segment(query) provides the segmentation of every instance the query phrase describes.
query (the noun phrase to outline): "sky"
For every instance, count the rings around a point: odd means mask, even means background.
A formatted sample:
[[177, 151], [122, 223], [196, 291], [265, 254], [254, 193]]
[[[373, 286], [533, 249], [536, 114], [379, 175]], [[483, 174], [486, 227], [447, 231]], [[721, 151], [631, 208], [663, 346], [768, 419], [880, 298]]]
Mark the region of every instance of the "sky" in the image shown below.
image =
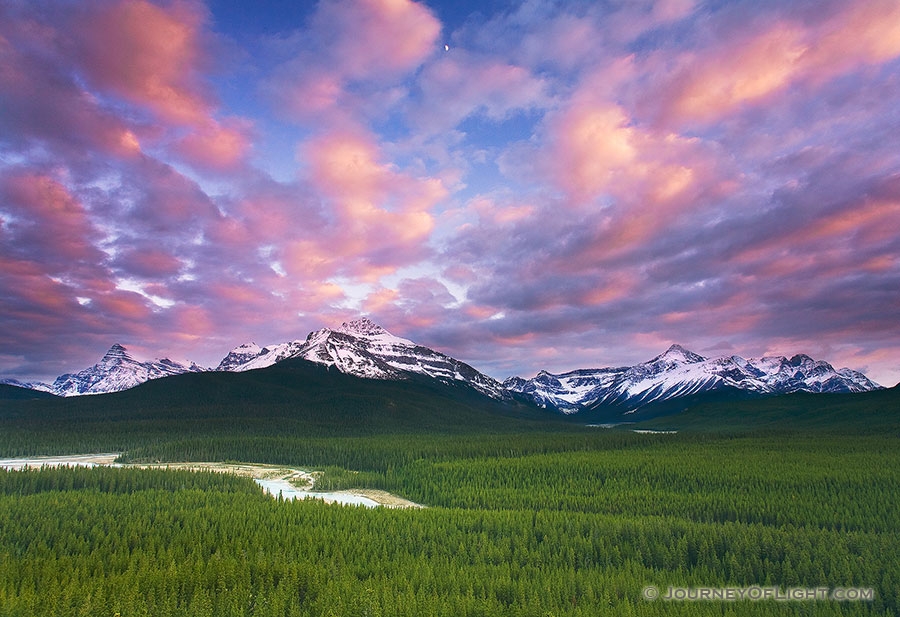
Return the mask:
[[116, 341], [145, 358], [168, 356], [214, 366], [234, 345], [278, 343], [364, 314], [392, 332], [452, 355], [497, 378], [646, 361], [676, 342], [706, 356], [808, 355], [867, 373], [885, 386], [900, 382], [900, 4], [897, 0], [764, 0], [480, 1], [340, 0], [255, 2], [174, 0], [0, 0], [0, 377], [46, 379], [91, 365]]

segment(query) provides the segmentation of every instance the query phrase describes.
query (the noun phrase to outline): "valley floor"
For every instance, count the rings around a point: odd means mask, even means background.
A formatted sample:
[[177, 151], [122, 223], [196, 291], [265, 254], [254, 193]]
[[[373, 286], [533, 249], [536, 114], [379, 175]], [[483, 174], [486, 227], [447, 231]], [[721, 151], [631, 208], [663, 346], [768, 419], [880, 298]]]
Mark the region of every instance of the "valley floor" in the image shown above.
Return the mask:
[[[143, 615], [163, 617], [377, 617], [595, 617], [599, 615], [740, 617], [837, 616], [894, 617], [900, 613], [900, 453], [896, 436], [790, 432], [747, 434], [650, 434], [582, 428], [568, 432], [388, 435], [328, 438], [219, 436], [148, 444], [128, 451], [115, 463], [116, 454], [37, 457], [1, 461], [9, 469], [42, 464], [41, 469], [0, 470], [0, 615], [28, 617]], [[669, 588], [755, 588], [862, 588], [873, 593], [862, 601], [673, 601], [663, 599]], [[280, 482], [282, 495], [309, 492], [310, 482], [327, 492], [387, 502], [386, 493], [429, 505], [424, 509], [328, 506], [315, 499], [272, 499], [258, 484]], [[255, 459], [262, 463], [191, 463]], [[648, 600], [649, 586], [662, 597]]]

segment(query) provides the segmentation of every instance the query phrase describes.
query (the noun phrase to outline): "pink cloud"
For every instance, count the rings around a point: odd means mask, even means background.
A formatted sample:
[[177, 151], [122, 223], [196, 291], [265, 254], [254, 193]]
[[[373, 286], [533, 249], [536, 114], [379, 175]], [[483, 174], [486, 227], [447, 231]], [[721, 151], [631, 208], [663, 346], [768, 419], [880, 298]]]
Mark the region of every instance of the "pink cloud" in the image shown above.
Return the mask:
[[307, 161], [310, 167], [310, 180], [323, 193], [331, 198], [339, 200], [349, 216], [364, 215], [375, 207], [373, 202], [381, 202], [385, 197], [390, 170], [377, 161], [378, 154], [376, 145], [364, 136], [348, 132], [342, 132], [321, 136], [304, 145], [301, 159]]
[[624, 110], [615, 105], [593, 105], [575, 106], [562, 115], [553, 130], [557, 138], [553, 163], [558, 180], [577, 201], [588, 200], [616, 184], [620, 177], [635, 172], [639, 145], [636, 141], [642, 137], [635, 127], [628, 125], [630, 121]]
[[[14, 317], [27, 321], [32, 315], [32, 311], [47, 320], [58, 322], [63, 319], [65, 311], [73, 309], [75, 305], [69, 289], [65, 285], [50, 278], [34, 263], [0, 257], [0, 277], [11, 282], [21, 283], [13, 288], [16, 294], [5, 297], [8, 304], [4, 311], [8, 315], [11, 311]], [[24, 305], [24, 310], [18, 309], [16, 305]]]
[[580, 306], [601, 305], [616, 301], [631, 296], [635, 291], [641, 281], [639, 276], [625, 268], [618, 271], [609, 273], [595, 282], [591, 289], [583, 293], [577, 301]]
[[113, 292], [94, 296], [91, 301], [107, 315], [114, 318], [119, 318], [123, 320], [136, 322], [135, 327], [150, 329], [150, 325], [142, 322], [149, 316], [150, 312], [145, 299], [138, 293], [127, 291], [117, 290]]
[[200, 307], [194, 306], [176, 307], [175, 326], [178, 338], [190, 342], [201, 338], [214, 332], [216, 327], [216, 322], [210, 310]]
[[[240, 118], [214, 119], [215, 106], [207, 87], [204, 71], [211, 66], [209, 35], [205, 28], [205, 11], [200, 5], [179, 1], [164, 7], [138, 0], [66, 6], [39, 20], [28, 10], [12, 11], [0, 21], [0, 68], [5, 112], [0, 125], [14, 143], [50, 142], [55, 153], [74, 156], [111, 155], [125, 162], [141, 163], [148, 145], [150, 152], [171, 147], [174, 154], [202, 169], [234, 171], [244, 160], [250, 146], [249, 122]], [[143, 110], [152, 111], [153, 119], [144, 117]], [[133, 107], [123, 110], [122, 102], [131, 103]]]
[[535, 66], [548, 62], [552, 62], [564, 67], [572, 67], [585, 60], [589, 54], [597, 49], [600, 38], [600, 32], [594, 19], [567, 14], [561, 14], [550, 20], [546, 20], [521, 40], [522, 55], [529, 61], [529, 65]]
[[384, 288], [380, 288], [367, 296], [362, 305], [364, 311], [368, 313], [377, 313], [386, 310], [396, 302], [399, 297], [399, 293], [396, 289]]
[[667, 123], [710, 122], [750, 105], [761, 104], [797, 84], [813, 87], [862, 66], [880, 64], [900, 56], [900, 6], [892, 0], [877, 0], [872, 2], [842, 4], [839, 10], [821, 22], [809, 24], [787, 19], [778, 19], [761, 29], [740, 32], [713, 47], [694, 52], [687, 52], [675, 60], [676, 69], [667, 80], [657, 98], [661, 104], [661, 118]]
[[[894, 3], [801, 3], [746, 9], [746, 2], [711, 8], [680, 0], [564, 6], [557, 2], [529, 2], [497, 13], [489, 28], [476, 19], [449, 36], [450, 52], [439, 46], [440, 23], [422, 2], [325, 0], [313, 8], [304, 28], [284, 41], [278, 58], [262, 52], [224, 88], [267, 80], [304, 120], [315, 119], [312, 136], [262, 117], [255, 126], [219, 107], [212, 93], [211, 19], [199, 3], [112, 0], [41, 8], [40, 3], [0, 3], [0, 145], [6, 168], [0, 175], [0, 345], [33, 356], [65, 337], [73, 368], [123, 333], [214, 354], [247, 337], [268, 344], [355, 316], [361, 282], [371, 289], [361, 308], [400, 333], [474, 361], [489, 370], [553, 359], [561, 370], [602, 361], [644, 361], [672, 342], [712, 344], [710, 336], [749, 340], [795, 334], [788, 351], [806, 351], [811, 340], [855, 339], [861, 350], [854, 361], [888, 362], [871, 351], [891, 336], [896, 309], [898, 208], [894, 195], [869, 189], [868, 179], [896, 174], [897, 158], [889, 143], [897, 82], [882, 65], [900, 55]], [[298, 177], [280, 183], [247, 163], [257, 129], [268, 142], [301, 139]], [[498, 164], [507, 179], [488, 178], [493, 158], [509, 139], [522, 139]], [[399, 281], [383, 278], [409, 266], [415, 271], [441, 270], [441, 276]], [[650, 329], [652, 348], [635, 352], [629, 334]], [[489, 122], [501, 123], [526, 110], [515, 122], [478, 133]], [[147, 295], [175, 302], [169, 309], [157, 306]], [[806, 145], [813, 156], [789, 158]]]
[[473, 304], [467, 304], [463, 309], [464, 313], [468, 316], [478, 320], [484, 320], [494, 315], [498, 312], [496, 307]]
[[218, 221], [221, 216], [212, 200], [195, 181], [189, 178], [170, 165], [149, 157], [143, 157], [131, 168], [132, 198], [115, 205], [119, 208], [130, 206], [123, 212], [115, 212], [131, 231], [142, 229], [170, 233], [170, 240], [180, 235], [189, 236]]
[[879, 272], [879, 266], [891, 266], [894, 262], [893, 256], [884, 254], [869, 258], [860, 263], [858, 255], [863, 246], [869, 251], [891, 250], [887, 244], [897, 237], [895, 231], [900, 225], [900, 199], [887, 193], [839, 204], [818, 216], [810, 223], [787, 225], [773, 233], [767, 238], [735, 254], [732, 261], [752, 267], [767, 275], [782, 275], [804, 271], [813, 271], [820, 275], [822, 269], [832, 262], [830, 277], [864, 268]]
[[322, 237], [296, 241], [289, 244], [287, 261], [295, 272], [334, 272], [347, 266], [358, 276], [371, 281], [393, 271], [395, 267], [421, 255], [421, 248], [435, 225], [429, 210], [447, 193], [440, 181], [432, 178], [416, 178], [397, 171], [379, 160], [381, 156], [375, 143], [366, 135], [348, 132], [336, 132], [316, 138], [301, 146], [301, 159], [308, 163], [308, 181], [327, 199], [334, 217], [333, 224]]
[[54, 271], [60, 268], [67, 269], [75, 262], [97, 263], [102, 261], [102, 253], [95, 248], [93, 242], [98, 235], [82, 203], [77, 199], [57, 180], [47, 175], [22, 170], [0, 177], [0, 215], [5, 210], [14, 217], [7, 223], [18, 244]]
[[58, 48], [60, 35], [51, 25], [37, 23], [25, 17], [13, 15], [0, 15], [0, 94], [4, 111], [0, 116], [0, 130], [2, 141], [20, 145], [36, 139], [51, 143], [54, 151], [64, 151], [84, 156], [86, 152], [98, 151], [131, 159], [141, 149], [135, 135], [124, 120], [100, 105], [97, 98], [85, 91], [72, 79], [68, 63]]
[[218, 282], [210, 286], [210, 293], [219, 299], [226, 302], [246, 305], [247, 304], [259, 303], [263, 300], [255, 286], [245, 284]]
[[510, 62], [543, 72], [548, 68], [575, 71], [596, 65], [598, 59], [617, 55], [641, 36], [655, 29], [664, 27], [687, 17], [695, 10], [695, 0], [631, 0], [619, 3], [588, 3], [528, 2], [518, 3], [511, 10], [502, 12], [485, 23], [475, 19], [454, 35], [453, 39], [503, 57]]
[[422, 93], [422, 101], [412, 113], [412, 119], [421, 128], [435, 132], [453, 128], [468, 116], [480, 113], [495, 121], [501, 121], [515, 111], [544, 107], [549, 104], [548, 85], [525, 68], [486, 57], [479, 57], [461, 50], [454, 50], [426, 67], [419, 78], [418, 83]]
[[744, 43], [739, 49], [730, 52], [724, 61], [720, 55], [714, 60], [700, 60], [700, 66], [693, 66], [680, 85], [675, 86], [675, 92], [669, 113], [678, 118], [711, 118], [726, 113], [744, 103], [751, 103], [783, 88], [795, 78], [801, 67], [799, 62], [806, 49], [803, 40], [805, 34], [801, 27], [785, 24], [780, 24]]
[[117, 258], [116, 264], [129, 273], [150, 278], [164, 277], [176, 274], [184, 264], [179, 259], [165, 251], [149, 248], [151, 249], [136, 249], [128, 251]]
[[154, 114], [153, 121], [137, 127], [119, 128], [107, 139], [120, 156], [135, 156], [142, 152], [145, 138], [152, 146], [170, 148], [170, 153], [204, 171], [235, 171], [245, 162], [251, 146], [251, 123], [237, 116], [216, 120], [217, 105], [208, 83], [208, 72], [213, 66], [213, 39], [207, 28], [208, 13], [203, 5], [192, 0], [176, 0], [163, 6], [144, 0], [120, 0], [113, 2], [91, 4], [74, 12], [69, 21], [63, 20], [56, 38], [60, 40], [60, 53], [66, 56], [91, 90], [90, 98], [115, 97]]
[[[713, 147], [698, 140], [640, 124], [629, 116], [625, 108], [607, 100], [603, 92], [597, 97], [588, 80], [568, 105], [546, 120], [542, 135], [544, 142], [541, 148], [528, 147], [518, 154], [518, 162], [510, 168], [516, 173], [528, 174], [529, 167], [552, 182], [564, 192], [567, 207], [584, 211], [599, 209], [606, 215], [597, 221], [598, 240], [583, 257], [584, 263], [591, 263], [642, 245], [680, 218], [694, 213], [734, 191], [737, 187], [727, 166], [715, 158]], [[579, 262], [567, 260], [567, 268]]]
[[373, 73], [402, 73], [415, 68], [432, 52], [441, 27], [440, 23], [424, 4], [407, 0], [362, 0], [355, 2], [344, 0], [323, 1], [319, 7], [318, 24], [330, 26], [336, 31], [333, 53], [338, 60], [340, 72], [352, 79], [368, 78]]
[[821, 218], [807, 229], [800, 232], [794, 239], [800, 241], [813, 241], [856, 232], [863, 232], [863, 237], [870, 242], [875, 242], [894, 237], [895, 231], [900, 223], [900, 197], [893, 199], [874, 199], [866, 200], [852, 207]]
[[321, 245], [314, 240], [297, 240], [286, 244], [281, 248], [282, 260], [288, 272], [309, 279], [330, 277], [336, 273], [340, 265], [338, 252], [326, 246]]
[[431, 327], [451, 317], [452, 313], [446, 307], [457, 301], [442, 283], [430, 278], [402, 279], [395, 289], [381, 287], [371, 292], [363, 303], [362, 309], [396, 333], [407, 333], [419, 328]]
[[293, 77], [284, 79], [277, 87], [281, 91], [277, 97], [285, 100], [294, 114], [301, 116], [315, 115], [332, 109], [337, 105], [343, 93], [343, 86], [340, 76], [336, 74], [313, 71], [309, 71], [300, 78]]
[[531, 141], [514, 144], [500, 159], [500, 167], [504, 174], [521, 182], [534, 182], [537, 177], [548, 182], [562, 192], [566, 206], [584, 211], [600, 208], [608, 214], [603, 224], [609, 233], [604, 245], [611, 250], [633, 246], [676, 217], [696, 210], [736, 189], [725, 159], [716, 156], [713, 145], [641, 122], [619, 98], [641, 74], [634, 57], [627, 54], [585, 75], [565, 103], [546, 115]]
[[233, 119], [220, 122], [211, 120], [194, 128], [174, 145], [175, 152], [192, 164], [201, 168], [217, 171], [235, 170], [245, 161], [250, 149], [249, 122]]
[[92, 5], [75, 19], [72, 28], [74, 50], [89, 80], [101, 88], [106, 89], [136, 104], [147, 106], [167, 121], [185, 124], [202, 123], [211, 113], [213, 106], [200, 78], [199, 69], [206, 62], [201, 37], [207, 13], [196, 3], [178, 0], [165, 8], [143, 0], [124, 0], [117, 2]]
[[856, 67], [861, 64], [876, 64], [890, 60], [900, 55], [900, 6], [894, 0], [872, 0], [865, 2], [849, 4], [824, 24], [807, 52], [809, 65], [827, 77]]
[[369, 82], [382, 84], [396, 80], [418, 67], [435, 50], [441, 24], [424, 4], [407, 0], [324, 0], [318, 4], [308, 29], [296, 35], [296, 58], [283, 65], [269, 82], [266, 89], [279, 105], [296, 115], [341, 114], [341, 107], [354, 97], [346, 91], [351, 83]]
[[900, 258], [895, 255], [881, 255], [867, 260], [861, 266], [862, 269], [874, 273], [884, 273], [896, 269], [900, 263]]
[[681, 19], [690, 14], [695, 8], [696, 0], [658, 0], [653, 6], [652, 11], [652, 15], [658, 23], [664, 23]]
[[470, 283], [477, 280], [477, 275], [471, 267], [461, 264], [455, 264], [448, 267], [443, 271], [443, 275], [451, 281], [466, 283]]

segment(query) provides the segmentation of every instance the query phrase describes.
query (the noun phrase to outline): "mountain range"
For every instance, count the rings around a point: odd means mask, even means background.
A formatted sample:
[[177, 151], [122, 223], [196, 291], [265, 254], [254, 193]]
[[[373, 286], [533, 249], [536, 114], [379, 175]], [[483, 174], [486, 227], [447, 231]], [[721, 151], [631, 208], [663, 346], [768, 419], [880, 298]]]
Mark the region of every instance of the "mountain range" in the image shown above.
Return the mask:
[[109, 349], [97, 364], [76, 373], [70, 373], [59, 376], [51, 385], [38, 382], [25, 384], [7, 379], [3, 383], [52, 393], [58, 396], [69, 396], [105, 393], [126, 390], [150, 380], [190, 372], [202, 372], [208, 370], [193, 363], [187, 365], [166, 358], [143, 362], [137, 361], [130, 355], [125, 347], [117, 343]]
[[498, 399], [508, 398], [509, 394], [498, 381], [478, 371], [466, 363], [393, 334], [366, 318], [344, 323], [336, 329], [322, 329], [310, 333], [305, 340], [297, 340], [261, 348], [254, 343], [245, 344], [235, 348], [221, 361], [216, 370], [237, 372], [266, 367], [288, 358], [299, 358], [333, 367], [344, 373], [360, 377], [376, 379], [403, 380], [408, 373], [423, 375], [446, 382], [464, 382], [483, 394]]
[[241, 372], [268, 367], [288, 359], [304, 360], [361, 378], [397, 381], [423, 377], [449, 384], [464, 384], [483, 395], [501, 401], [514, 399], [568, 415], [605, 408], [626, 415], [646, 405], [709, 392], [736, 391], [754, 395], [768, 395], [798, 392], [863, 392], [882, 388], [861, 373], [845, 368], [837, 370], [829, 364], [803, 355], [746, 359], [736, 356], [706, 358], [677, 345], [649, 361], [628, 367], [581, 369], [559, 374], [542, 371], [533, 378], [512, 377], [501, 383], [461, 361], [391, 333], [364, 317], [332, 329], [326, 328], [312, 332], [305, 338], [262, 347], [250, 342], [232, 349], [214, 369], [180, 363], [166, 358], [145, 362], [136, 361], [121, 344], [114, 344], [97, 364], [81, 371], [60, 376], [51, 384], [0, 380], [11, 385], [67, 396], [123, 391], [152, 379], [190, 372]]
[[628, 367], [591, 369], [582, 369], [560, 374], [543, 371], [530, 380], [514, 377], [502, 382], [505, 389], [524, 395], [540, 407], [555, 409], [564, 413], [572, 413], [604, 407], [623, 408], [626, 413], [651, 403], [729, 388], [761, 395], [783, 394], [797, 392], [863, 392], [882, 388], [862, 373], [845, 368], [837, 370], [827, 362], [815, 360], [802, 353], [789, 359], [782, 356], [747, 359], [737, 356], [707, 358], [692, 352], [679, 345], [672, 345], [667, 351], [647, 362]]

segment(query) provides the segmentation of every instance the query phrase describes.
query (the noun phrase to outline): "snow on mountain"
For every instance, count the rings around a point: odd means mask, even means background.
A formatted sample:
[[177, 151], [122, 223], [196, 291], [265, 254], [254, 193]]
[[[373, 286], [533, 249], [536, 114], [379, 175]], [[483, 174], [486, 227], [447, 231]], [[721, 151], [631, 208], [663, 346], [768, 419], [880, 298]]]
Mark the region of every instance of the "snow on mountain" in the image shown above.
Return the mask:
[[218, 371], [234, 371], [248, 362], [259, 356], [261, 349], [255, 342], [246, 343], [234, 348], [224, 357], [215, 370]]
[[[542, 407], [570, 413], [603, 406], [613, 406], [633, 410], [648, 403], [729, 387], [762, 394], [777, 394], [801, 391], [814, 392], [862, 392], [882, 388], [861, 373], [845, 368], [837, 370], [830, 364], [802, 354], [791, 357], [767, 357], [752, 359], [732, 356], [709, 359], [676, 344], [650, 361], [629, 367], [581, 369], [559, 374], [542, 371], [531, 379], [512, 377], [501, 383], [456, 359], [393, 334], [366, 318], [361, 318], [332, 329], [326, 328], [309, 333], [305, 340], [299, 339], [261, 348], [253, 342], [240, 345], [229, 352], [215, 370], [237, 372], [267, 367], [288, 358], [300, 358], [335, 368], [344, 373], [364, 378], [402, 380], [417, 374], [449, 383], [464, 383], [493, 398], [508, 399], [515, 393]], [[38, 382], [24, 383], [9, 378], [0, 382], [45, 391], [64, 396], [110, 392], [128, 389], [149, 380], [187, 372], [199, 372], [207, 370], [194, 364], [186, 365], [168, 359], [140, 362], [134, 359], [122, 345], [112, 346], [98, 364], [77, 373], [61, 375], [50, 385]]]
[[0, 384], [15, 386], [23, 388], [46, 392], [52, 392], [52, 386], [42, 382], [22, 382], [16, 379], [7, 378], [5, 379], [0, 379]]
[[53, 393], [62, 396], [105, 393], [119, 391], [134, 387], [149, 380], [189, 372], [201, 372], [207, 370], [194, 364], [185, 365], [166, 358], [145, 362], [140, 362], [132, 358], [125, 347], [119, 344], [114, 344], [97, 364], [76, 373], [62, 375], [55, 380], [51, 387]]
[[481, 373], [465, 363], [404, 338], [396, 336], [366, 318], [361, 318], [332, 329], [325, 328], [310, 333], [304, 341], [298, 340], [265, 347], [254, 352], [252, 344], [240, 346], [228, 354], [217, 370], [242, 371], [266, 367], [288, 358], [300, 358], [335, 368], [346, 374], [375, 379], [400, 380], [407, 378], [410, 373], [427, 376], [446, 382], [462, 382], [491, 397], [501, 399], [509, 396], [499, 382]]
[[763, 394], [780, 394], [800, 391], [815, 392], [861, 392], [882, 388], [861, 373], [845, 368], [837, 371], [829, 364], [801, 354], [788, 359], [784, 357], [766, 357], [748, 360], [737, 356], [708, 359], [678, 345], [672, 345], [667, 351], [647, 362], [630, 367], [578, 370], [556, 375], [543, 371], [529, 381], [515, 376], [502, 383], [508, 390], [522, 394], [543, 408], [554, 408], [564, 413], [575, 413], [584, 409], [608, 405], [635, 409], [650, 402], [669, 399], [727, 387], [731, 387]]

